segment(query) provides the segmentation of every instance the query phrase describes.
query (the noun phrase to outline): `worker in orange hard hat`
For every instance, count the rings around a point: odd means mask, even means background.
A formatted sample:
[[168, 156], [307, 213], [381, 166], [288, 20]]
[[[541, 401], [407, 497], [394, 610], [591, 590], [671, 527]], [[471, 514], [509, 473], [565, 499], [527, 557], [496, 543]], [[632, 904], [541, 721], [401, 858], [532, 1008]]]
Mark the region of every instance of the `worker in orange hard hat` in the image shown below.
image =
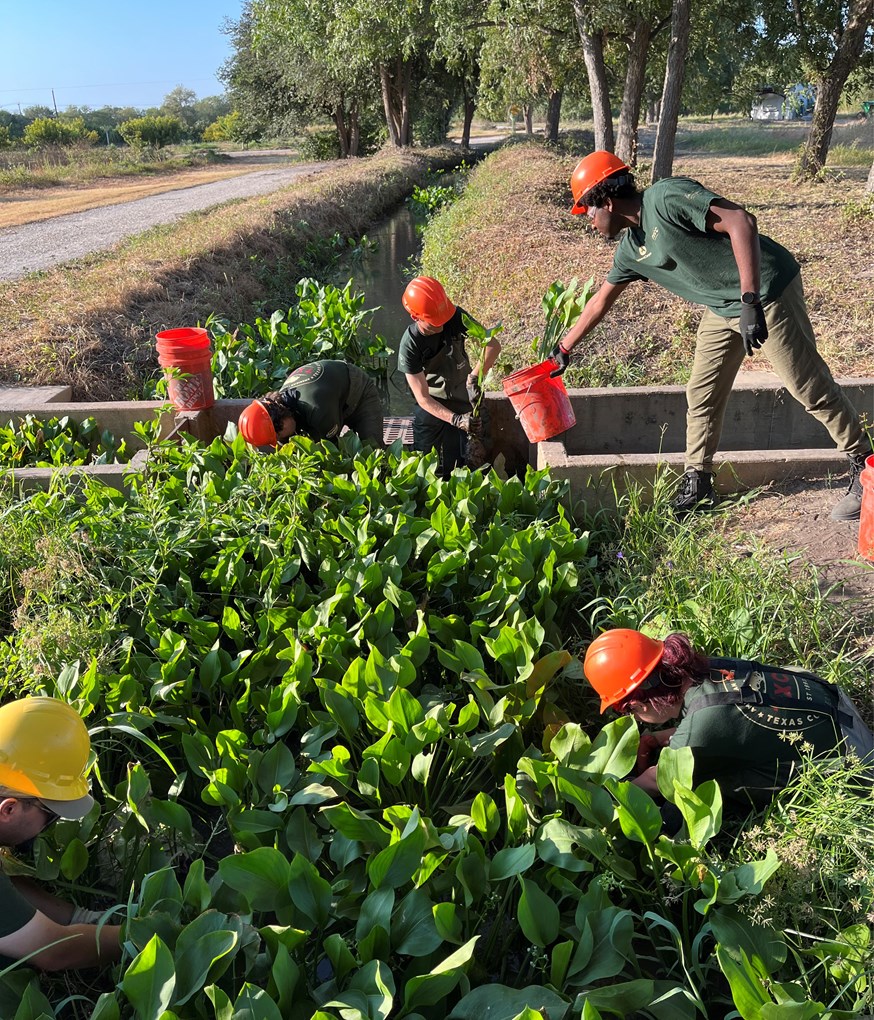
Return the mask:
[[479, 380], [486, 377], [502, 347], [494, 337], [481, 353], [476, 365], [472, 367], [466, 348], [467, 331], [463, 319], [465, 312], [451, 302], [439, 280], [421, 275], [410, 282], [403, 293], [402, 303], [414, 322], [403, 334], [398, 351], [398, 370], [404, 373], [416, 403], [413, 427], [415, 449], [425, 451], [436, 449], [440, 451], [443, 475], [448, 476], [454, 467], [465, 463], [478, 466], [471, 454], [476, 446], [480, 463], [484, 463], [489, 449], [488, 418], [482, 398]]
[[789, 781], [801, 758], [798, 745], [781, 739], [785, 732], [800, 733], [817, 755], [851, 751], [862, 760], [874, 762], [874, 738], [845, 692], [811, 673], [739, 659], [708, 657], [695, 649], [685, 634], [669, 634], [662, 642], [633, 629], [607, 629], [589, 645], [583, 666], [588, 681], [600, 696], [602, 713], [609, 708], [634, 716], [639, 723], [660, 726], [679, 719], [677, 726], [644, 733], [640, 740], [636, 784], [657, 795], [658, 756], [664, 746], [692, 748], [695, 784], [717, 779], [728, 809], [744, 812], [767, 803]]
[[295, 435], [302, 434], [314, 439], [336, 439], [345, 427], [358, 434], [362, 439], [375, 445], [383, 445], [383, 405], [374, 381], [359, 367], [340, 360], [323, 360], [304, 365], [294, 370], [287, 378], [281, 390], [271, 392], [252, 402], [240, 415], [238, 427], [245, 440], [255, 446], [274, 446]]
[[[52, 698], [34, 696], [0, 706], [0, 847], [25, 847], [58, 818], [78, 820], [90, 812], [95, 803], [89, 793], [86, 774], [91, 748], [88, 731], [78, 713], [66, 703]], [[117, 925], [97, 924], [104, 916], [58, 899], [27, 878], [0, 874], [0, 962], [23, 960], [46, 971], [112, 964], [121, 957], [120, 929]]]
[[861, 508], [861, 472], [872, 449], [857, 412], [818, 351], [805, 303], [799, 264], [787, 249], [758, 231], [755, 216], [686, 176], [662, 179], [640, 192], [629, 167], [611, 152], [597, 151], [581, 159], [571, 175], [572, 213], [584, 215], [601, 236], [618, 241], [611, 270], [576, 322], [551, 353], [559, 374], [567, 368], [572, 351], [602, 320], [628, 285], [634, 281], [650, 280], [686, 300], [704, 306], [687, 393], [688, 404], [685, 472], [672, 505], [678, 516], [714, 506], [713, 467], [724, 416], [735, 377], [745, 358], [762, 348], [788, 391], [826, 428], [838, 449], [850, 458], [850, 485], [831, 511], [833, 521], [859, 520]]

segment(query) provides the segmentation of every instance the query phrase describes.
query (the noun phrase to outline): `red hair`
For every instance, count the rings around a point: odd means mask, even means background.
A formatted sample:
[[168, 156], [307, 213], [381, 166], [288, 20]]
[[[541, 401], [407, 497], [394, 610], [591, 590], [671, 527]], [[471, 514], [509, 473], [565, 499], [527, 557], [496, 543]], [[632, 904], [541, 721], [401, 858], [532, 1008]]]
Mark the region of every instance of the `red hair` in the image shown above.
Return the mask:
[[656, 708], [671, 707], [679, 711], [683, 698], [682, 692], [688, 687], [700, 684], [708, 672], [709, 662], [707, 657], [694, 649], [687, 635], [680, 633], [672, 633], [665, 638], [662, 658], [650, 677], [651, 686], [640, 685], [645, 689], [637, 688], [615, 706], [616, 710], [625, 713], [629, 711], [631, 704], [650, 705]]

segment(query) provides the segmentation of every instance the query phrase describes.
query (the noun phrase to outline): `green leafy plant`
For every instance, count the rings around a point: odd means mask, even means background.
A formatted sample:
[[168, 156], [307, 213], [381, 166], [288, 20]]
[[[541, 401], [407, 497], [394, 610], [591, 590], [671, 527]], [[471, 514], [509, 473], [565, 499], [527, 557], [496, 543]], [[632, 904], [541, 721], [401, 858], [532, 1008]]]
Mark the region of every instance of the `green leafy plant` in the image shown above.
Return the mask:
[[85, 418], [80, 423], [68, 417], [43, 419], [29, 414], [0, 428], [0, 467], [44, 467], [123, 463], [129, 459], [124, 441], [119, 441], [107, 430], [101, 431], [95, 418]]
[[594, 282], [593, 276], [580, 287], [579, 281], [575, 276], [566, 284], [559, 280], [553, 282], [547, 290], [541, 302], [546, 318], [543, 334], [532, 341], [531, 351], [539, 361], [545, 360], [556, 346], [561, 338], [576, 322], [592, 294]]

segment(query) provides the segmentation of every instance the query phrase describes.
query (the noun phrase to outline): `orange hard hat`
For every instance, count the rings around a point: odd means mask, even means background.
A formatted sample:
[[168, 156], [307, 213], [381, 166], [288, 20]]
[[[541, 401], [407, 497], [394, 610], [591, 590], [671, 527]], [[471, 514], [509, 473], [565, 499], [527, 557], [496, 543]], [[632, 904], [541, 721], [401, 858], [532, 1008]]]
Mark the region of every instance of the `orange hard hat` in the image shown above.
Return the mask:
[[277, 445], [277, 434], [269, 414], [263, 403], [255, 400], [240, 415], [238, 427], [245, 440], [252, 445], [258, 447], [268, 445], [273, 446]]
[[584, 196], [596, 186], [613, 174], [622, 171], [629, 171], [629, 167], [625, 163], [612, 153], [602, 150], [598, 150], [581, 159], [575, 168], [571, 177], [571, 186], [574, 202], [571, 212], [575, 214], [586, 214], [589, 208], [583, 201]]
[[612, 629], [604, 632], [592, 642], [587, 650], [584, 663], [584, 672], [589, 682], [601, 698], [601, 713], [621, 701], [639, 687], [660, 663], [663, 654], [664, 644], [632, 629]]
[[424, 275], [414, 279], [407, 285], [402, 298], [403, 306], [413, 319], [437, 327], [443, 326], [455, 314], [455, 306], [448, 298], [442, 285], [435, 279]]

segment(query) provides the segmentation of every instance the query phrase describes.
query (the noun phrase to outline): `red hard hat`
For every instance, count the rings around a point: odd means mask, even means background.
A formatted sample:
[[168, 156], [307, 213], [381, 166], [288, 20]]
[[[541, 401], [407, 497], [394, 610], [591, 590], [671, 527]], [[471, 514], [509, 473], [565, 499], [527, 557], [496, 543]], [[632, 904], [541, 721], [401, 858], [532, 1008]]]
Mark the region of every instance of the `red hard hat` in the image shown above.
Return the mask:
[[435, 279], [424, 275], [414, 279], [407, 285], [402, 298], [403, 306], [413, 319], [437, 327], [443, 326], [455, 314], [455, 307], [448, 298], [442, 285]]
[[570, 211], [574, 214], [586, 214], [589, 207], [582, 201], [583, 197], [597, 185], [616, 172], [629, 171], [628, 166], [613, 154], [602, 150], [598, 150], [581, 159], [575, 168], [571, 177], [571, 188], [574, 199], [574, 205]]
[[268, 412], [262, 402], [255, 400], [240, 415], [238, 427], [245, 440], [252, 445], [258, 447], [268, 445], [275, 446], [277, 442], [277, 434]]
[[639, 687], [660, 663], [664, 647], [663, 642], [655, 640], [633, 629], [611, 629], [598, 636], [590, 645], [585, 656], [584, 671], [589, 682], [601, 698], [601, 713], [621, 701]]

